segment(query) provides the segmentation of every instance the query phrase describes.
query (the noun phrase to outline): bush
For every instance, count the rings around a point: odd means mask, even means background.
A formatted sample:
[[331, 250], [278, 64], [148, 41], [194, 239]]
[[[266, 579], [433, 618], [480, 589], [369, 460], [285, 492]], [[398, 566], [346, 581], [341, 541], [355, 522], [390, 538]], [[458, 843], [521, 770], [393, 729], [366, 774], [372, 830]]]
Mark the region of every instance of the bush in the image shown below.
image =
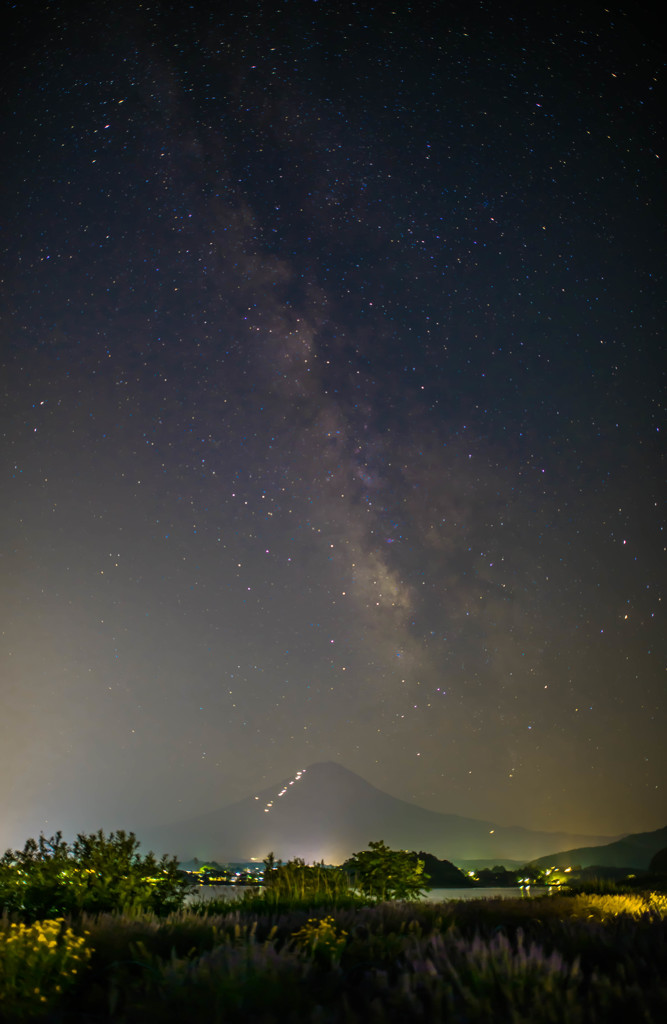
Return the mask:
[[112, 832], [107, 836], [101, 831], [89, 835], [79, 834], [72, 845], [65, 843], [60, 832], [48, 839], [42, 834], [38, 840], [29, 839], [21, 852], [8, 850], [0, 861], [0, 905], [7, 911], [15, 913], [27, 921], [87, 911], [91, 913], [126, 909], [147, 910], [161, 914], [180, 908], [190, 887], [179, 871], [176, 859], [165, 855], [158, 861], [152, 852], [143, 856], [138, 853], [139, 843], [133, 833]]
[[337, 929], [335, 921], [331, 914], [323, 918], [309, 918], [307, 922], [292, 934], [292, 940], [297, 950], [302, 954], [312, 959], [318, 958], [323, 965], [330, 966], [339, 963], [347, 940], [347, 931]]
[[395, 851], [388, 848], [383, 841], [370, 841], [368, 850], [353, 854], [352, 858], [343, 865], [351, 876], [354, 887], [364, 896], [377, 901], [392, 900], [418, 900], [428, 888], [429, 876], [424, 874], [424, 862], [408, 851]]

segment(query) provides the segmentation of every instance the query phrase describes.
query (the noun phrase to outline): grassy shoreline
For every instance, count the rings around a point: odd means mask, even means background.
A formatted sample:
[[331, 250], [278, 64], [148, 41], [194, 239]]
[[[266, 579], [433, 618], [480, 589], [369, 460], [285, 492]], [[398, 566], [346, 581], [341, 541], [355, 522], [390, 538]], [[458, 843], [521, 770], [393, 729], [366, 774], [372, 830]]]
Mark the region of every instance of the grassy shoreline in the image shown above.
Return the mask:
[[[129, 1024], [203, 1020], [210, 1024], [406, 1024], [417, 1022], [544, 1024], [606, 1024], [610, 1021], [658, 1022], [667, 1019], [667, 897], [657, 892], [620, 895], [559, 895], [516, 900], [501, 899], [359, 905], [307, 901], [268, 905], [259, 900], [210, 907], [208, 912], [183, 910], [163, 918], [147, 913], [84, 915], [66, 923], [91, 953], [68, 992], [39, 1004], [29, 996], [0, 1008], [3, 1021], [43, 1020], [57, 1024], [100, 1024], [108, 1021]], [[0, 928], [5, 936], [13, 925], [5, 915]]]

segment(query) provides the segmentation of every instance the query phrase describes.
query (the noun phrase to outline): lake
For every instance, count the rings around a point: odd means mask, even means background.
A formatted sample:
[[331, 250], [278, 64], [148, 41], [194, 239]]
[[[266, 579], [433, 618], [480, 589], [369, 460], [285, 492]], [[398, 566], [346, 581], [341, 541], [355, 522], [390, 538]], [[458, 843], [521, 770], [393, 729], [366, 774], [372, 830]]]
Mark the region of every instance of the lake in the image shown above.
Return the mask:
[[434, 888], [424, 896], [424, 900], [430, 902], [442, 902], [450, 900], [489, 899], [518, 899], [538, 896], [546, 894], [549, 890], [544, 886], [533, 886], [529, 888], [513, 887], [479, 887], [466, 889], [454, 888]]
[[[424, 900], [430, 902], [440, 902], [452, 900], [491, 899], [519, 899], [534, 896], [543, 895], [549, 891], [545, 886], [534, 886], [528, 889], [517, 887], [442, 888], [434, 888], [424, 896]], [[248, 887], [242, 886], [200, 886], [187, 898], [186, 905], [202, 900], [218, 899], [231, 900], [241, 898]]]

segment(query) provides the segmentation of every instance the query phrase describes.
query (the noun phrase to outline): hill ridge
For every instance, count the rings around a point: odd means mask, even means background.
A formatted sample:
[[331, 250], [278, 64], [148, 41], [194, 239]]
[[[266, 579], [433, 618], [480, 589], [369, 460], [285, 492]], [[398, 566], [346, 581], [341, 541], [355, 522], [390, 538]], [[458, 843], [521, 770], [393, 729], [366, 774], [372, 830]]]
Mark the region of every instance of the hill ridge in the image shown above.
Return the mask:
[[572, 866], [591, 867], [610, 867], [646, 870], [654, 854], [667, 847], [667, 826], [659, 829], [645, 832], [628, 834], [610, 843], [597, 846], [580, 847], [559, 852], [539, 858], [534, 862], [539, 866], [547, 867], [551, 866], [562, 867]]

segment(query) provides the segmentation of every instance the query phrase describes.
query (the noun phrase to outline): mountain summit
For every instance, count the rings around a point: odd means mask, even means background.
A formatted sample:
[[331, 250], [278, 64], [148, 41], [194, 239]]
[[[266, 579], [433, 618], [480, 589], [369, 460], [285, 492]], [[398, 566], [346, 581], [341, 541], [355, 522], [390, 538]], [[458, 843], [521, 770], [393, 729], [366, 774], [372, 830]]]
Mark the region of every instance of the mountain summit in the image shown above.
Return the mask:
[[532, 831], [428, 810], [384, 793], [353, 772], [334, 762], [315, 763], [277, 784], [236, 803], [190, 819], [149, 830], [146, 837], [155, 848], [168, 851], [183, 859], [194, 856], [225, 861], [262, 860], [271, 849], [279, 859], [302, 857], [308, 862], [341, 863], [354, 852], [366, 848], [370, 840], [382, 839], [392, 848], [424, 850], [450, 860], [490, 858], [528, 861], [545, 854], [582, 845], [593, 846], [608, 842], [612, 838]]

